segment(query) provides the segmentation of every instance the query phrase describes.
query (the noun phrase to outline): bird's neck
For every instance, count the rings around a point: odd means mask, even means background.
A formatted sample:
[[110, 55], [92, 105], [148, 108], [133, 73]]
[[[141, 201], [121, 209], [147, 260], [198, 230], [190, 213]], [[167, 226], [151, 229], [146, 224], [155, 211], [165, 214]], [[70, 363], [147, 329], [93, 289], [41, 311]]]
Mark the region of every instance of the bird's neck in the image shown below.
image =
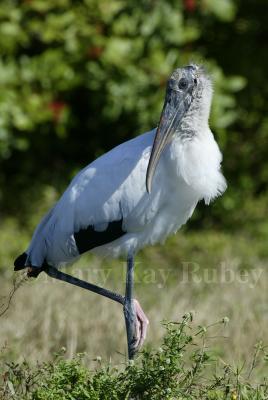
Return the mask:
[[199, 89], [195, 94], [195, 96], [186, 114], [183, 118], [176, 134], [177, 138], [183, 142], [186, 141], [193, 139], [191, 138], [200, 137], [198, 138], [205, 137], [211, 135], [208, 123], [211, 105], [212, 95], [212, 90], [210, 86], [206, 86]]
[[202, 138], [211, 135], [208, 123], [210, 110], [210, 103], [194, 101], [191, 105], [187, 113], [182, 120], [178, 132], [176, 133], [176, 137], [183, 142], [186, 140], [187, 141], [197, 137]]

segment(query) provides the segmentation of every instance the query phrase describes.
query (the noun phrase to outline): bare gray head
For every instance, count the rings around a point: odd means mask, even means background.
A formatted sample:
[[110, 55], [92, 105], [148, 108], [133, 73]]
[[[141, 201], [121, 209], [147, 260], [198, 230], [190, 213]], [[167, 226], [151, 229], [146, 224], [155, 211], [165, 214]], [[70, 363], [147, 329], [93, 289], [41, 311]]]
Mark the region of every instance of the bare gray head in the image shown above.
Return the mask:
[[147, 171], [146, 180], [146, 187], [149, 194], [151, 190], [152, 181], [156, 167], [162, 152], [166, 146], [174, 137], [183, 136], [187, 130], [189, 119], [193, 121], [194, 119], [207, 122], [209, 114], [212, 96], [212, 88], [211, 81], [209, 77], [202, 66], [192, 64], [185, 67], [176, 69], [170, 77], [167, 84], [165, 100], [160, 120], [155, 137]]

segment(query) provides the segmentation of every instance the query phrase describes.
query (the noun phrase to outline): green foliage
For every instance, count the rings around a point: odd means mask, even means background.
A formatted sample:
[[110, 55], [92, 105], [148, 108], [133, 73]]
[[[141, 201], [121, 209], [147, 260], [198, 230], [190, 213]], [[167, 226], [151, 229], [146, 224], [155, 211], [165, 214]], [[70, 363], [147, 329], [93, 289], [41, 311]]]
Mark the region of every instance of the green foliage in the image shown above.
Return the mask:
[[251, 374], [258, 361], [267, 359], [266, 349], [260, 342], [256, 347], [252, 362], [247, 366], [235, 369], [228, 365], [220, 364], [211, 351], [207, 346], [211, 328], [228, 323], [228, 318], [224, 318], [220, 321], [208, 327], [198, 326], [192, 326], [192, 313], [188, 313], [183, 317], [181, 322], [169, 322], [164, 324], [166, 331], [161, 347], [156, 350], [144, 350], [135, 361], [130, 361], [120, 368], [105, 365], [99, 358], [95, 360], [97, 364], [95, 369], [87, 369], [83, 363], [83, 354], [72, 360], [64, 360], [62, 354], [58, 354], [53, 362], [41, 364], [34, 368], [25, 362], [21, 364], [8, 364], [5, 369], [0, 390], [3, 399], [66, 400], [77, 399], [106, 400], [141, 399], [145, 400], [200, 399], [228, 399], [232, 400], [241, 399], [254, 399], [263, 400], [267, 398], [268, 390], [267, 382], [251, 383]]
[[[252, 7], [252, 1], [242, 5], [239, 0], [203, 1], [146, 1], [88, 0], [73, 3], [69, 0], [25, 1], [7, 0], [0, 5], [0, 80], [1, 84], [0, 107], [0, 201], [5, 211], [24, 215], [24, 209], [29, 210], [29, 201], [34, 207], [35, 199], [40, 199], [44, 186], [56, 186], [59, 193], [73, 174], [97, 156], [130, 137], [156, 126], [160, 115], [167, 78], [174, 68], [186, 64], [191, 60], [205, 62], [214, 78], [215, 92], [211, 123], [224, 152], [224, 169], [229, 181], [229, 190], [213, 214], [218, 218], [237, 209], [241, 204], [245, 195], [250, 196], [265, 192], [267, 179], [267, 126], [264, 97], [267, 91], [265, 76], [265, 65], [257, 67], [267, 61], [262, 56], [262, 43], [257, 40], [260, 31], [256, 25], [261, 17], [266, 30], [265, 17], [267, 4], [262, 0], [259, 7]], [[254, 57], [248, 57], [248, 40], [254, 43]], [[262, 61], [255, 65], [255, 54]], [[253, 132], [259, 140], [252, 140]]]

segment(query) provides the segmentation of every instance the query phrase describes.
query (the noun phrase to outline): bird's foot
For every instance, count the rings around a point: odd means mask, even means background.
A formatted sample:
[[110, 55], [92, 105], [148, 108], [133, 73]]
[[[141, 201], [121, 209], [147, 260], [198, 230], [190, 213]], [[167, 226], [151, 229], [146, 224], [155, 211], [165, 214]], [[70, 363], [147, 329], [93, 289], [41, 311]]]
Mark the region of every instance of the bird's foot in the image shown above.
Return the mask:
[[146, 338], [147, 330], [149, 322], [148, 318], [147, 317], [142, 309], [138, 300], [134, 299], [133, 302], [136, 316], [135, 327], [135, 339], [134, 346], [135, 352], [139, 350], [142, 346]]
[[32, 277], [37, 278], [40, 273], [44, 270], [43, 267], [28, 267], [27, 270], [27, 277]]
[[147, 329], [149, 321], [142, 309], [139, 303], [135, 298], [130, 301], [126, 301], [124, 305], [124, 310], [125, 318], [127, 333], [128, 347], [128, 351], [129, 359], [133, 359], [135, 354], [142, 346], [146, 337]]

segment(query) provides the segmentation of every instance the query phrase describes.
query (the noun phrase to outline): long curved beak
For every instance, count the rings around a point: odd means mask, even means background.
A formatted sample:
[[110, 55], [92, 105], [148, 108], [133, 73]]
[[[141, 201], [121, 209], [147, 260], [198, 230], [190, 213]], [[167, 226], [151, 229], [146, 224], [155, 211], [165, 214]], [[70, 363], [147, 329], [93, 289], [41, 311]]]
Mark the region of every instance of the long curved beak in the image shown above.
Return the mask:
[[191, 99], [189, 95], [183, 96], [183, 94], [179, 91], [168, 89], [159, 124], [156, 133], [151, 153], [147, 170], [146, 179], [146, 188], [148, 193], [150, 193], [152, 188], [152, 182], [153, 178], [158, 162], [163, 151], [168, 143], [170, 143], [176, 130], [177, 130], [182, 119], [185, 113], [188, 109], [191, 102]]

